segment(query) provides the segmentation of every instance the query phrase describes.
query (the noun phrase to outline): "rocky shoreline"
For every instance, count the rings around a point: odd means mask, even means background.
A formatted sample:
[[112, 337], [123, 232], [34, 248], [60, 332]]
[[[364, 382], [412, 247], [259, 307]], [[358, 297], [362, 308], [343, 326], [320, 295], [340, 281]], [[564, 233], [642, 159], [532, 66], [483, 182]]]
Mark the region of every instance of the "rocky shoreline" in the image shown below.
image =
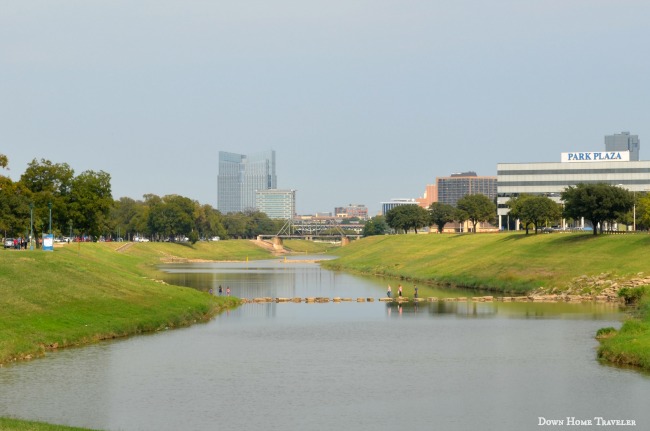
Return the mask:
[[529, 294], [528, 297], [536, 301], [550, 300], [571, 302], [578, 301], [619, 302], [623, 303], [624, 299], [619, 297], [619, 291], [624, 288], [632, 288], [650, 285], [650, 276], [647, 276], [643, 273], [638, 273], [634, 276], [629, 276], [625, 277], [621, 276], [617, 277], [609, 273], [603, 273], [593, 276], [588, 276], [584, 275], [572, 280], [566, 288], [561, 289], [540, 287]]

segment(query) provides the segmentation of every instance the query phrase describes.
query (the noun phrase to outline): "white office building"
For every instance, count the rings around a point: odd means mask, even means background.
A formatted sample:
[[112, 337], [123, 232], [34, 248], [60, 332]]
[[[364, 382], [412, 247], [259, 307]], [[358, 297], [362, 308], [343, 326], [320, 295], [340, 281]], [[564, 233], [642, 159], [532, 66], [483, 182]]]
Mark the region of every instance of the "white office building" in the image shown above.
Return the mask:
[[509, 226], [515, 226], [514, 221], [508, 218], [509, 209], [506, 204], [508, 200], [521, 194], [544, 195], [559, 203], [561, 194], [567, 187], [579, 184], [602, 183], [613, 185], [619, 185], [633, 192], [650, 191], [650, 161], [631, 161], [629, 151], [606, 151], [602, 152], [578, 152], [562, 153], [560, 162], [542, 163], [497, 163], [497, 191], [498, 219], [499, 227], [507, 230]]

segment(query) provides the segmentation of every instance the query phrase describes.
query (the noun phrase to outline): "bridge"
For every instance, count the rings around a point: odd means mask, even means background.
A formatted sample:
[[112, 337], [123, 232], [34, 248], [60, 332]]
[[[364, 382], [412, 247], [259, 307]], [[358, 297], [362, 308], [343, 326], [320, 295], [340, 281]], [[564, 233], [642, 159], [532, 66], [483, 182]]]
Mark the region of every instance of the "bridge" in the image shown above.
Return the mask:
[[363, 224], [358, 223], [342, 225], [335, 220], [331, 219], [319, 220], [297, 220], [289, 219], [283, 226], [276, 235], [259, 235], [257, 239], [264, 240], [272, 240], [276, 243], [281, 243], [282, 239], [301, 239], [313, 241], [318, 240], [341, 241], [342, 245], [346, 245], [351, 238], [358, 238], [362, 236]]

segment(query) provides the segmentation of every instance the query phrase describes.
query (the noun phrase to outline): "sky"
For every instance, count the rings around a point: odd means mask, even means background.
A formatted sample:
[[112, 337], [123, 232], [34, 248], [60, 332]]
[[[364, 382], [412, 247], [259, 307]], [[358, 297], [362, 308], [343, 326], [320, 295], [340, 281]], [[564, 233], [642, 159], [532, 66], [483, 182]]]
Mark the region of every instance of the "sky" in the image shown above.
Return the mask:
[[218, 151], [248, 154], [276, 150], [278, 188], [296, 189], [297, 213], [333, 212], [334, 207], [364, 203], [375, 216], [382, 202], [395, 198], [418, 198], [436, 178], [467, 171], [493, 177], [500, 162], [558, 162], [563, 151], [604, 151], [604, 135], [628, 131], [639, 136], [643, 161], [650, 158], [650, 84], [650, 2], [643, 0], [244, 0], [231, 1], [209, 0], [0, 0], [0, 152], [8, 156], [10, 170], [3, 173], [16, 181], [34, 158], [69, 164], [77, 175], [88, 170], [109, 172], [114, 198], [177, 194], [217, 207]]

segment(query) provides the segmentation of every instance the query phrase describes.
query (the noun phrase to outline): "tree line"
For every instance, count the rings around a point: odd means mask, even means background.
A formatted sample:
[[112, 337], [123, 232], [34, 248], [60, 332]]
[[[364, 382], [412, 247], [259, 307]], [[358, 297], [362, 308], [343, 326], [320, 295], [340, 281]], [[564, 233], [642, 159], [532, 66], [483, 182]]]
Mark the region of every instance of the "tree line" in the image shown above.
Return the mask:
[[[101, 238], [109, 239], [141, 237], [161, 241], [189, 240], [195, 242], [203, 238], [253, 238], [261, 234], [276, 234], [285, 221], [272, 220], [265, 214], [255, 210], [236, 213], [223, 214], [209, 205], [178, 195], [159, 196], [152, 194], [144, 195], [142, 201], [126, 197], [114, 200], [112, 196], [110, 174], [103, 171], [85, 171], [77, 175], [67, 163], [56, 163], [43, 159], [38, 162], [35, 158], [28, 166], [17, 182], [0, 174], [0, 231], [4, 237], [29, 236], [31, 229], [37, 239], [49, 231], [50, 221], [54, 236], [86, 236], [94, 240]], [[0, 168], [6, 169], [8, 165], [7, 156], [0, 154]]]
[[[223, 214], [209, 205], [178, 195], [159, 196], [152, 194], [144, 195], [142, 201], [126, 197], [114, 201], [111, 191], [111, 175], [103, 171], [86, 170], [77, 176], [69, 164], [33, 159], [17, 182], [0, 174], [0, 231], [5, 237], [28, 236], [31, 229], [37, 239], [48, 231], [51, 223], [53, 233], [57, 236], [88, 236], [93, 239], [104, 238], [108, 239], [141, 237], [161, 241], [187, 239], [193, 242], [203, 238], [253, 238], [261, 234], [276, 234], [282, 227], [284, 220], [272, 220], [265, 214], [252, 209], [244, 212]], [[591, 223], [594, 235], [604, 232], [604, 226], [620, 223], [646, 229], [650, 224], [650, 196], [645, 193], [633, 193], [619, 186], [604, 184], [580, 184], [566, 188], [561, 194], [561, 205], [546, 196], [521, 194], [507, 201], [511, 219], [517, 219], [528, 235], [531, 226], [537, 234], [540, 227], [558, 224], [562, 218], [574, 221], [583, 218]], [[426, 209], [416, 205], [401, 205], [366, 222], [363, 236], [387, 234], [391, 231], [400, 232], [416, 231], [434, 225], [440, 233], [449, 222], [471, 222], [473, 233], [480, 222], [494, 223], [496, 219], [496, 203], [484, 195], [465, 195], [453, 206], [437, 202]], [[0, 169], [7, 169], [9, 159], [0, 153]]]

